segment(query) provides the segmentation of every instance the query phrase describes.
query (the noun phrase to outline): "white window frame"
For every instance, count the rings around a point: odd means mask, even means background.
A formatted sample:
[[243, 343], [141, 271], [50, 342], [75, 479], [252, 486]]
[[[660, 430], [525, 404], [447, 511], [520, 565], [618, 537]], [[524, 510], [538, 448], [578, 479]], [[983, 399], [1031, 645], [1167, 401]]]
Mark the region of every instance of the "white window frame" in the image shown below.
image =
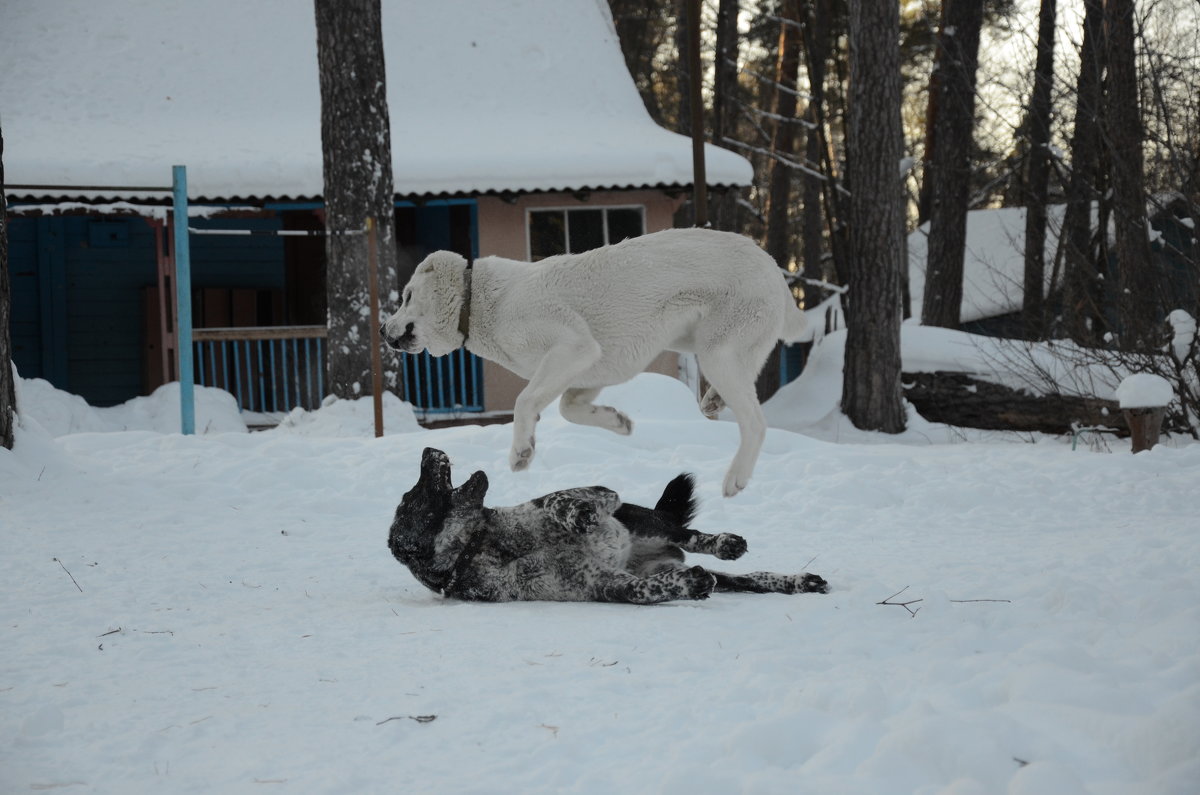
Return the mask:
[[646, 215], [646, 206], [642, 204], [599, 204], [589, 206], [567, 205], [560, 206], [556, 205], [525, 208], [526, 260], [532, 260], [531, 215], [536, 212], [560, 212], [564, 214], [563, 225], [566, 249], [571, 252], [569, 224], [566, 218], [566, 212], [573, 210], [602, 210], [603, 234], [606, 246], [610, 244], [609, 235], [608, 210], [638, 210], [641, 217], [643, 235], [647, 234]]

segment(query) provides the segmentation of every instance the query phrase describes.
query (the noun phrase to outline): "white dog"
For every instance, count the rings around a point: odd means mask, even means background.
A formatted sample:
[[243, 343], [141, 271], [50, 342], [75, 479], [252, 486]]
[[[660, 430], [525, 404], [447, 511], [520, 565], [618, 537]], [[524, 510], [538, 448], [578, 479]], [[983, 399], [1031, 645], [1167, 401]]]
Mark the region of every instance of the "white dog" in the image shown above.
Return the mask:
[[633, 422], [618, 410], [592, 403], [603, 387], [624, 382], [641, 372], [661, 351], [694, 352], [711, 387], [700, 402], [705, 416], [714, 417], [726, 404], [737, 418], [741, 441], [723, 483], [724, 496], [733, 496], [746, 487], [764, 440], [766, 425], [756, 394], [755, 379], [777, 340], [799, 341], [806, 324], [775, 261], [752, 241], [740, 235], [701, 229], [673, 229], [650, 234], [580, 254], [555, 256], [531, 263], [491, 256], [478, 259], [470, 269], [462, 256], [443, 250], [429, 255], [418, 267], [403, 292], [401, 307], [384, 323], [384, 337], [392, 348], [412, 353], [425, 349], [437, 357], [461, 347], [505, 367], [529, 381], [516, 400], [510, 464], [514, 471], [528, 468], [535, 452], [534, 430], [539, 413], [558, 396], [564, 419], [629, 435]]

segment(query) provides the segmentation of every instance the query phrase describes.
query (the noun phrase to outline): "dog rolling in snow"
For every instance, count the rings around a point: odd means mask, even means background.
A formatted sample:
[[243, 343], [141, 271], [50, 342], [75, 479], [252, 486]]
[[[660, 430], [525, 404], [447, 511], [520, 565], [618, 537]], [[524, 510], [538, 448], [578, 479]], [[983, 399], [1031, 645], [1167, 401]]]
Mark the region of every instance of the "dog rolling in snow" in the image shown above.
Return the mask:
[[479, 470], [457, 488], [452, 487], [450, 462], [444, 451], [426, 447], [422, 457], [419, 480], [397, 507], [387, 543], [393, 555], [425, 586], [448, 597], [479, 601], [594, 601], [650, 604], [679, 599], [706, 599], [714, 590], [766, 593], [827, 592], [827, 581], [814, 574], [783, 575], [765, 572], [732, 575], [684, 565], [684, 551], [708, 554], [727, 560], [737, 559], [747, 550], [744, 538], [728, 533], [711, 535], [687, 528], [697, 509], [690, 475], [682, 475], [669, 483], [654, 509], [621, 503], [617, 493], [599, 486], [555, 492], [512, 507], [487, 508], [482, 505], [489, 481]]
[[700, 368], [712, 386], [700, 401], [703, 413], [713, 419], [727, 405], [739, 425], [740, 443], [722, 484], [725, 497], [745, 489], [765, 439], [766, 423], [756, 396], [755, 380], [776, 341], [799, 341], [806, 323], [773, 259], [749, 239], [736, 234], [700, 229], [676, 229], [658, 232], [579, 254], [555, 256], [533, 263], [494, 257], [479, 258], [470, 269], [462, 256], [445, 250], [433, 253], [421, 263], [403, 291], [401, 307], [384, 323], [383, 334], [391, 348], [415, 354], [423, 349], [438, 357], [461, 347], [501, 365], [529, 381], [515, 401], [510, 465], [514, 471], [527, 468], [534, 457], [536, 418], [557, 397], [564, 419], [628, 435], [633, 422], [617, 409], [592, 403], [602, 388], [632, 379], [664, 350], [696, 353]]

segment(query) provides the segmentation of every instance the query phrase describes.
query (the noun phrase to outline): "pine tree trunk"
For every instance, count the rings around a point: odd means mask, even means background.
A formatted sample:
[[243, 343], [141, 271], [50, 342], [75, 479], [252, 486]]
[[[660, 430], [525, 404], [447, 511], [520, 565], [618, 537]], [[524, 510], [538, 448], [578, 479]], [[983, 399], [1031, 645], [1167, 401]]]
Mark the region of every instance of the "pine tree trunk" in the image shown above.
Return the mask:
[[[775, 118], [772, 146], [773, 152], [787, 160], [794, 159], [797, 100], [796, 94], [801, 38], [799, 26], [788, 23], [799, 20], [799, 0], [785, 0], [781, 12], [784, 22], [780, 23], [779, 49], [775, 77], [776, 83], [774, 108]], [[791, 260], [792, 237], [789, 221], [791, 202], [792, 168], [779, 160], [772, 160], [770, 167], [766, 237], [766, 250], [781, 268], [786, 268]]]
[[874, 0], [850, 0], [850, 101], [847, 166], [851, 252], [849, 258], [849, 296], [854, 309], [850, 319], [845, 355], [842, 410], [858, 428], [897, 433], [905, 428], [905, 414], [901, 397], [900, 323], [901, 319], [900, 271], [904, 260], [903, 215], [904, 197], [898, 168], [903, 148], [900, 113], [901, 87], [899, 47], [899, 4]]
[[1056, 15], [1056, 0], [1041, 0], [1036, 61], [1033, 87], [1028, 111], [1029, 129], [1028, 164], [1026, 185], [1026, 226], [1025, 230], [1023, 316], [1026, 336], [1030, 339], [1042, 339], [1046, 330], [1044, 297], [1045, 269], [1046, 210], [1049, 169], [1048, 149], [1050, 133], [1051, 93], [1053, 81], [1053, 57]]
[[[829, 44], [828, 0], [807, 0], [807, 29], [806, 50], [809, 91], [811, 95], [805, 117], [809, 123], [806, 137], [805, 158], [810, 167], [820, 163], [823, 146], [821, 124], [823, 119], [824, 87]], [[822, 212], [823, 181], [809, 173], [801, 176], [803, 214], [801, 240], [803, 271], [805, 277], [816, 280], [827, 280], [831, 274], [825, 273], [822, 242], [824, 227]], [[806, 307], [814, 306], [817, 302], [805, 298]]]
[[[712, 140], [715, 145], [726, 148], [725, 138], [732, 136], [736, 128], [737, 63], [739, 47], [737, 20], [741, 0], [720, 0], [717, 19], [712, 126]], [[739, 232], [738, 193], [735, 189], [728, 189], [716, 195], [710, 203], [712, 207], [710, 213], [711, 225], [718, 230]]]
[[924, 224], [929, 220], [931, 209], [931, 198], [933, 185], [932, 172], [937, 140], [937, 126], [942, 95], [942, 83], [943, 69], [946, 59], [944, 38], [946, 29], [949, 0], [941, 3], [939, 31], [936, 40], [936, 48], [933, 68], [930, 75], [925, 120], [924, 158], [922, 163], [923, 175], [918, 194], [918, 224]]
[[1107, 95], [1105, 106], [1105, 140], [1109, 143], [1114, 225], [1114, 247], [1119, 277], [1121, 327], [1119, 337], [1121, 348], [1128, 350], [1140, 350], [1151, 344], [1155, 325], [1160, 320], [1153, 294], [1154, 277], [1151, 266], [1146, 217], [1146, 199], [1143, 174], [1142, 123], [1139, 108], [1135, 55], [1134, 0], [1105, 0], [1105, 20], [1108, 68]]
[[1099, 296], [1100, 287], [1092, 242], [1092, 205], [1098, 196], [1097, 183], [1099, 175], [1100, 135], [1098, 115], [1101, 102], [1103, 68], [1103, 0], [1085, 0], [1084, 30], [1080, 52], [1080, 69], [1077, 80], [1074, 127], [1071, 140], [1071, 177], [1067, 191], [1062, 237], [1064, 250], [1064, 325], [1070, 338], [1082, 345], [1094, 345], [1103, 333]]
[[940, 68], [941, 94], [936, 124], [936, 145], [931, 165], [930, 226], [922, 315], [923, 325], [956, 328], [960, 323], [963, 288], [963, 266], [966, 232], [966, 216], [969, 199], [971, 152], [973, 138], [976, 70], [983, 7], [982, 0], [951, 0], [946, 13], [946, 25], [942, 33], [945, 58]]
[[[394, 229], [394, 198], [381, 23], [380, 0], [315, 0], [322, 113], [321, 125], [324, 166], [328, 317], [327, 363], [329, 392], [345, 399], [371, 394], [371, 325], [378, 326], [382, 318], [369, 313], [368, 237], [338, 233], [363, 229], [369, 216], [377, 223], [381, 313], [408, 274], [397, 274]], [[398, 373], [391, 357], [385, 357], [384, 388], [398, 387]]]
[[[692, 0], [674, 0], [676, 12], [676, 21], [674, 35], [675, 51], [678, 58], [675, 65], [678, 106], [675, 130], [681, 134], [691, 138], [692, 132], [692, 118], [690, 88], [690, 46], [688, 32], [689, 6]], [[675, 215], [675, 225], [683, 227], [693, 226], [696, 215], [693, 203], [689, 200], [681, 206]]]
[[8, 220], [4, 188], [5, 184], [3, 158], [4, 148], [2, 128], [0, 131], [0, 447], [12, 450], [14, 443], [15, 387], [13, 374], [10, 324], [12, 299], [8, 257]]

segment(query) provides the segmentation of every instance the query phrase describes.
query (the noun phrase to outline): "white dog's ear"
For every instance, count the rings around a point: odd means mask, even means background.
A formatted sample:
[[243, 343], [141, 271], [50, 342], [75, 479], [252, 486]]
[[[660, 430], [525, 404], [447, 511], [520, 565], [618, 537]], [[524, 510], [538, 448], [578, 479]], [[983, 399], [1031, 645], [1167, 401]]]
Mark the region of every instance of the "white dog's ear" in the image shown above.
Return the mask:
[[435, 356], [445, 355], [459, 348], [465, 342], [459, 328], [459, 319], [465, 292], [465, 272], [468, 260], [453, 251], [437, 251], [427, 256], [418, 267], [416, 275], [422, 275], [423, 307], [419, 310], [424, 322], [418, 322], [418, 334], [429, 353]]

